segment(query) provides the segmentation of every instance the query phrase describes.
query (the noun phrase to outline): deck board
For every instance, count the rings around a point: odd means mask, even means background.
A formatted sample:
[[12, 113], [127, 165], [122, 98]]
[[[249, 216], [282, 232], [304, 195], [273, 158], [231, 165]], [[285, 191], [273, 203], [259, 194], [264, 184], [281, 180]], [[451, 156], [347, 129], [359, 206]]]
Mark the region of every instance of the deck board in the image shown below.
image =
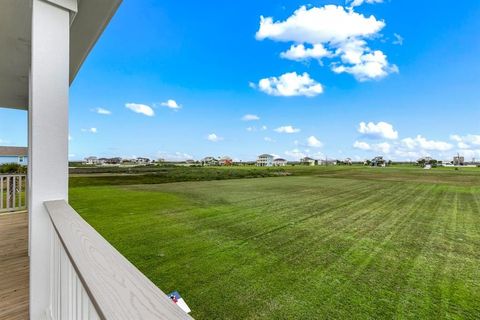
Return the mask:
[[0, 320], [13, 319], [28, 319], [29, 299], [29, 270], [28, 247], [28, 215], [25, 213], [0, 215]]

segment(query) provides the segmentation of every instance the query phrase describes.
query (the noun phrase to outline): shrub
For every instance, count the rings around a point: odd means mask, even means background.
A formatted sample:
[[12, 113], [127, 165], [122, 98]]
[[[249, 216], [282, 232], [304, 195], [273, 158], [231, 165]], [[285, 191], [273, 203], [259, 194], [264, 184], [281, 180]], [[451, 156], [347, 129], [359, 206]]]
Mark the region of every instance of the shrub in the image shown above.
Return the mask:
[[9, 174], [13, 174], [17, 173], [18, 174], [22, 174], [27, 172], [27, 167], [16, 163], [8, 163], [0, 165], [0, 173]]

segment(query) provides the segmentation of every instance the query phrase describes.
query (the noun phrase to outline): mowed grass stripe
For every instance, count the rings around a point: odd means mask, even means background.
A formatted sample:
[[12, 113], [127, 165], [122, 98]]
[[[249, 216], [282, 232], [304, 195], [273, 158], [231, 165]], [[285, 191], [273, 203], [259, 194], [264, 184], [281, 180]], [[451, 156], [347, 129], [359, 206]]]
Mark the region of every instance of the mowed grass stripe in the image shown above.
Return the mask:
[[474, 173], [468, 173], [469, 180], [464, 183], [450, 173], [427, 176], [434, 183], [414, 178], [413, 171], [377, 171], [365, 180], [366, 170], [349, 169], [352, 179], [342, 168], [324, 177], [320, 175], [242, 180], [178, 183], [158, 185], [87, 188], [72, 188], [71, 200], [77, 210], [164, 291], [179, 289], [193, 309], [192, 315], [198, 319], [310, 319], [314, 318], [351, 319], [447, 319], [452, 318], [475, 319], [478, 314], [480, 297], [479, 278], [479, 188], [471, 185], [472, 181], [480, 181]]

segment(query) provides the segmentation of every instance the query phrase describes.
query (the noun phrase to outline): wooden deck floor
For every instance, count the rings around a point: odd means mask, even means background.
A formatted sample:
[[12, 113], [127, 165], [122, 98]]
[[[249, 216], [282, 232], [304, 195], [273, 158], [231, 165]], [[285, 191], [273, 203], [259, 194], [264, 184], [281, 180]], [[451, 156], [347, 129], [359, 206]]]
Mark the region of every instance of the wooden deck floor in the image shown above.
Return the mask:
[[7, 320], [28, 319], [29, 293], [29, 272], [28, 247], [28, 215], [25, 213], [16, 213], [14, 214], [0, 215], [0, 320]]

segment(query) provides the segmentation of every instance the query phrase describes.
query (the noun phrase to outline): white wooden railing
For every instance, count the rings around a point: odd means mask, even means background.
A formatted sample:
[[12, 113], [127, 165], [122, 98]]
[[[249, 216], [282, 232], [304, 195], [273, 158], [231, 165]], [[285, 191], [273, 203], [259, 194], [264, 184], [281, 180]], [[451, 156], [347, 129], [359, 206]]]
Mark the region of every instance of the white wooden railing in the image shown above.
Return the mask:
[[65, 319], [73, 320], [82, 319], [123, 319], [127, 320], [142, 319], [193, 319], [171, 301], [168, 297], [112, 246], [86, 222], [63, 200], [46, 202], [45, 205], [51, 221], [51, 279], [50, 308], [47, 312], [49, 318], [56, 320]]
[[7, 212], [25, 210], [27, 207], [27, 196], [26, 192], [27, 186], [26, 174], [0, 174], [0, 212]]

